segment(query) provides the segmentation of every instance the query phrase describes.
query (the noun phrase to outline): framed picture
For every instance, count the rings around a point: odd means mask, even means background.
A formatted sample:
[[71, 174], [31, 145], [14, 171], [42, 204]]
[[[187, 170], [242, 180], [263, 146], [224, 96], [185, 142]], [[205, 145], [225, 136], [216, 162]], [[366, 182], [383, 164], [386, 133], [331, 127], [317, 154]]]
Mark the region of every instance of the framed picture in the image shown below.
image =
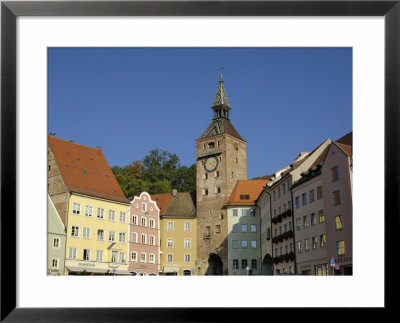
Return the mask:
[[[20, 118], [17, 106], [25, 101], [17, 96], [20, 72], [17, 68], [18, 57], [26, 46], [19, 40], [18, 17], [44, 17], [46, 28], [48, 24], [76, 17], [94, 20], [107, 17], [114, 20], [138, 17], [138, 25], [149, 26], [144, 19], [172, 17], [179, 18], [174, 22], [183, 28], [191, 21], [207, 18], [220, 19], [229, 18], [254, 20], [270, 16], [275, 19], [286, 17], [292, 18], [309, 17], [317, 19], [313, 23], [340, 17], [378, 17], [384, 19], [384, 59], [385, 63], [384, 90], [385, 111], [384, 116], [384, 156], [385, 264], [384, 273], [389, 276], [388, 255], [395, 254], [394, 243], [390, 242], [398, 228], [388, 222], [387, 215], [392, 214], [398, 217], [398, 199], [399, 145], [398, 139], [399, 101], [399, 45], [400, 37], [399, 22], [400, 6], [399, 1], [263, 1], [125, 1], [121, 2], [103, 1], [84, 2], [44, 1], [3, 1], [1, 5], [1, 55], [2, 61], [1, 98], [1, 188], [1, 319], [7, 322], [36, 320], [41, 321], [125, 321], [169, 321], [179, 319], [183, 321], [226, 320], [229, 312], [234, 315], [238, 310], [230, 307], [286, 307], [287, 303], [241, 301], [233, 303], [223, 294], [232, 294], [232, 290], [227, 287], [231, 281], [224, 281], [216, 293], [205, 294], [203, 280], [196, 281], [183, 301], [170, 302], [180, 296], [175, 294], [168, 295], [162, 290], [156, 292], [165, 298], [164, 302], [153, 303], [133, 298], [131, 303], [125, 299], [123, 303], [117, 299], [119, 282], [108, 280], [102, 289], [105, 295], [101, 302], [96, 303], [97, 289], [93, 288], [94, 280], [88, 288], [77, 276], [59, 284], [51, 280], [41, 290], [35, 283], [31, 294], [37, 294], [36, 306], [20, 307], [20, 301], [23, 296], [18, 294], [23, 283], [36, 279], [36, 269], [23, 268], [25, 278], [18, 277], [22, 270], [18, 255], [27, 244], [18, 239], [35, 239], [35, 235], [28, 231], [19, 231], [21, 224], [18, 215], [23, 209], [21, 203], [33, 204], [26, 195], [19, 196], [21, 182], [29, 180], [19, 172], [22, 159], [28, 159], [18, 151], [21, 141], [20, 131], [27, 131], [24, 125], [19, 124]], [[79, 301], [63, 307], [56, 302], [51, 305], [40, 302], [40, 294], [44, 299], [57, 298], [72, 285], [76, 286], [76, 297]], [[147, 285], [156, 288], [153, 282], [144, 280], [134, 285], [126, 285], [134, 291], [145, 291]], [[97, 30], [90, 34], [94, 37], [108, 37], [118, 39], [118, 34], [107, 34], [107, 28], [102, 29], [101, 33]], [[261, 285], [245, 282], [245, 294]], [[388, 286], [385, 286], [384, 306], [390, 308]], [[196, 46], [196, 39], [201, 33], [193, 33], [193, 39], [187, 39], [188, 46]], [[203, 303], [196, 303], [199, 297], [210, 298], [213, 302]], [[32, 157], [45, 152], [32, 150], [30, 145], [28, 150]], [[359, 306], [379, 307], [384, 301], [373, 303]], [[31, 82], [43, 83], [44, 79], [35, 75]], [[48, 125], [42, 120], [35, 126], [41, 129]], [[152, 294], [146, 290], [141, 298], [147, 299]], [[76, 39], [77, 46], [85, 46], [85, 41]], [[346, 307], [345, 303], [336, 302], [333, 307]], [[257, 291], [256, 296], [268, 294], [268, 291]], [[109, 47], [118, 46], [118, 42], [111, 41]], [[55, 291], [48, 288], [51, 284], [57, 286]], [[318, 307], [332, 307], [328, 302]], [[371, 264], [371, 276], [374, 271], [373, 258]], [[383, 273], [382, 264], [376, 272]], [[368, 252], [362, 252], [363, 257], [369, 257]], [[299, 303], [308, 308], [310, 303]], [[325, 47], [332, 46], [327, 40]], [[151, 47], [151, 38], [146, 44]], [[48, 46], [59, 46], [57, 42]], [[30, 265], [41, 267], [40, 263]], [[370, 263], [363, 259], [362, 264]], [[36, 105], [32, 109], [41, 109]], [[216, 286], [220, 281], [213, 281]], [[381, 148], [374, 151], [382, 152]], [[126, 289], [123, 294], [126, 299]], [[296, 306], [294, 302], [289, 307]]]

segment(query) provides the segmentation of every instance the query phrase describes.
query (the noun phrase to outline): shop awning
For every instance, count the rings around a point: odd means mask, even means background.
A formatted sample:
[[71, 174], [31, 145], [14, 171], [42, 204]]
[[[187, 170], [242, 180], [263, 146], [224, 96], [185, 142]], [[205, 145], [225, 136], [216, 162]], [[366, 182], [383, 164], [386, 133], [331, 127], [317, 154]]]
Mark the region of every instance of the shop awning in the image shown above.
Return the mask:
[[164, 267], [163, 270], [164, 273], [172, 273], [177, 272], [178, 274], [179, 270], [179, 267]]
[[107, 271], [107, 269], [100, 268], [86, 267], [67, 266], [66, 266], [67, 269], [71, 272], [81, 272], [85, 271], [89, 273], [106, 273]]

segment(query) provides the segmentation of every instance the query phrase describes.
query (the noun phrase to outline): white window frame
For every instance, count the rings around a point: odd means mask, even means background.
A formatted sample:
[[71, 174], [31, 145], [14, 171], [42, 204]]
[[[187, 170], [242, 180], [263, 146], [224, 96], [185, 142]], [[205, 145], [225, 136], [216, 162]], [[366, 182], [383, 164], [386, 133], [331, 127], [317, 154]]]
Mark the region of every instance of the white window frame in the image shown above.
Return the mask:
[[155, 254], [151, 253], [149, 255], [149, 263], [151, 264], [155, 264]]
[[141, 217], [141, 225], [142, 227], [146, 227], [147, 225], [147, 221], [146, 217]]
[[184, 222], [184, 231], [189, 232], [191, 231], [191, 222]]
[[173, 232], [174, 230], [174, 222], [172, 221], [168, 221], [167, 224], [167, 231]]
[[[104, 241], [105, 237], [105, 230], [103, 229], [97, 229], [97, 234], [96, 239], [99, 241]], [[103, 232], [102, 239], [99, 239], [99, 231], [102, 231]]]
[[137, 262], [137, 252], [136, 251], [132, 251], [131, 254], [131, 262]]
[[250, 232], [254, 233], [257, 232], [257, 225], [255, 224], [250, 224]]
[[97, 210], [97, 219], [99, 219], [104, 220], [104, 216], [105, 210], [106, 209], [98, 207]]
[[191, 254], [190, 253], [186, 253], [185, 255], [184, 253], [184, 262], [186, 263], [190, 263], [191, 261]]
[[124, 252], [120, 252], [119, 256], [119, 260], [121, 261], [118, 261], [122, 264], [126, 263], [126, 259], [125, 254]]
[[167, 248], [173, 248], [174, 243], [174, 239], [170, 238], [168, 238], [167, 241]]
[[[91, 259], [91, 249], [84, 248], [83, 251], [82, 255], [82, 259], [85, 261], [90, 261]], [[87, 258], [86, 260], [84, 256], [85, 253], [85, 249], [86, 250], [86, 254]]]
[[[53, 249], [60, 249], [61, 239], [58, 237], [53, 237], [53, 245], [52, 243]], [[58, 241], [57, 246], [55, 246], [55, 242], [56, 240]]]
[[109, 213], [108, 216], [108, 220], [112, 222], [115, 222], [116, 220], [116, 212], [117, 211], [113, 210], [110, 209], [108, 213]]
[[167, 263], [173, 263], [173, 254], [169, 253], [171, 254], [167, 254]]
[[[121, 243], [125, 243], [126, 241], [126, 232], [119, 232], [119, 242]], [[123, 237], [123, 240], [121, 240], [121, 237]]]
[[155, 240], [156, 242], [155, 237], [154, 235], [150, 235], [149, 238], [149, 244], [151, 245], [155, 245]]
[[83, 227], [82, 234], [82, 238], [85, 239], [91, 239], [91, 228], [89, 227]]
[[184, 248], [191, 248], [191, 239], [189, 238], [185, 238], [184, 241]]
[[155, 220], [153, 219], [149, 219], [149, 227], [151, 228], [155, 228]]
[[145, 234], [141, 234], [141, 244], [147, 244], [147, 235]]
[[79, 203], [74, 202], [73, 205], [72, 210], [72, 214], [79, 215], [81, 214], [81, 204]]
[[79, 237], [79, 235], [80, 227], [75, 225], [72, 225], [71, 228], [71, 235], [69, 236], [74, 237]]
[[132, 215], [132, 224], [137, 225], [138, 225], [138, 216], [136, 215]]
[[[110, 262], [113, 263], [118, 263], [118, 251], [112, 250], [111, 253], [111, 257]], [[115, 253], [116, 255], [114, 258]]]
[[142, 263], [146, 263], [147, 258], [147, 254], [145, 252], [141, 252], [140, 255], [140, 262]]
[[122, 223], [126, 223], [126, 212], [124, 212], [120, 211], [119, 218], [119, 222]]
[[238, 216], [238, 209], [233, 209], [233, 216], [236, 217]]
[[[108, 240], [110, 242], [114, 242], [116, 241], [116, 237], [115, 233], [117, 232], [111, 230], [109, 231]], [[113, 239], [109, 239], [111, 238], [112, 235], [113, 237]]]
[[[51, 268], [54, 269], [59, 269], [59, 258], [56, 258], [52, 257]], [[54, 261], [56, 262], [56, 266], [54, 266]]]
[[138, 239], [138, 233], [136, 232], [132, 232], [131, 235], [131, 242], [136, 243], [137, 243]]
[[[87, 217], [91, 217], [92, 219], [93, 215], [93, 206], [89, 205], [85, 205], [85, 216]], [[90, 209], [90, 213], [89, 211]]]
[[96, 250], [96, 262], [104, 262], [104, 251], [102, 250]]
[[[79, 248], [73, 247], [69, 247], [69, 250], [68, 259], [77, 259], [78, 249]], [[72, 258], [71, 255], [71, 251], [72, 253]]]

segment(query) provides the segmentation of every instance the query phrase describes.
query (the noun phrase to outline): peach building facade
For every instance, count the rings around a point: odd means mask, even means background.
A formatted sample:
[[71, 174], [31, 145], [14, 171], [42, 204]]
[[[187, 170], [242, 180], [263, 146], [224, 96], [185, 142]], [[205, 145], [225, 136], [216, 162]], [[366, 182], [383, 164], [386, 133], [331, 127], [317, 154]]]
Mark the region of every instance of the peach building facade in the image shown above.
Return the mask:
[[153, 201], [147, 192], [142, 192], [139, 197], [135, 196], [130, 205], [129, 238], [129, 260], [128, 271], [133, 275], [145, 276], [150, 275], [159, 275], [160, 271], [160, 210], [155, 201]]

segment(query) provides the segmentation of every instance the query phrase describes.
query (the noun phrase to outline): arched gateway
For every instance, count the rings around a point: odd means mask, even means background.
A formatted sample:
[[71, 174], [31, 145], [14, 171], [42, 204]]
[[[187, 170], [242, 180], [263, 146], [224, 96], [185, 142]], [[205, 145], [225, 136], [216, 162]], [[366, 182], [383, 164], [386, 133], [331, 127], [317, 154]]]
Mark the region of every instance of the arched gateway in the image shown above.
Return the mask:
[[208, 268], [206, 272], [206, 275], [222, 275], [223, 273], [223, 264], [221, 259], [218, 255], [211, 253], [208, 260]]
[[273, 260], [271, 256], [272, 255], [266, 254], [263, 260], [262, 265], [262, 275], [273, 275]]

